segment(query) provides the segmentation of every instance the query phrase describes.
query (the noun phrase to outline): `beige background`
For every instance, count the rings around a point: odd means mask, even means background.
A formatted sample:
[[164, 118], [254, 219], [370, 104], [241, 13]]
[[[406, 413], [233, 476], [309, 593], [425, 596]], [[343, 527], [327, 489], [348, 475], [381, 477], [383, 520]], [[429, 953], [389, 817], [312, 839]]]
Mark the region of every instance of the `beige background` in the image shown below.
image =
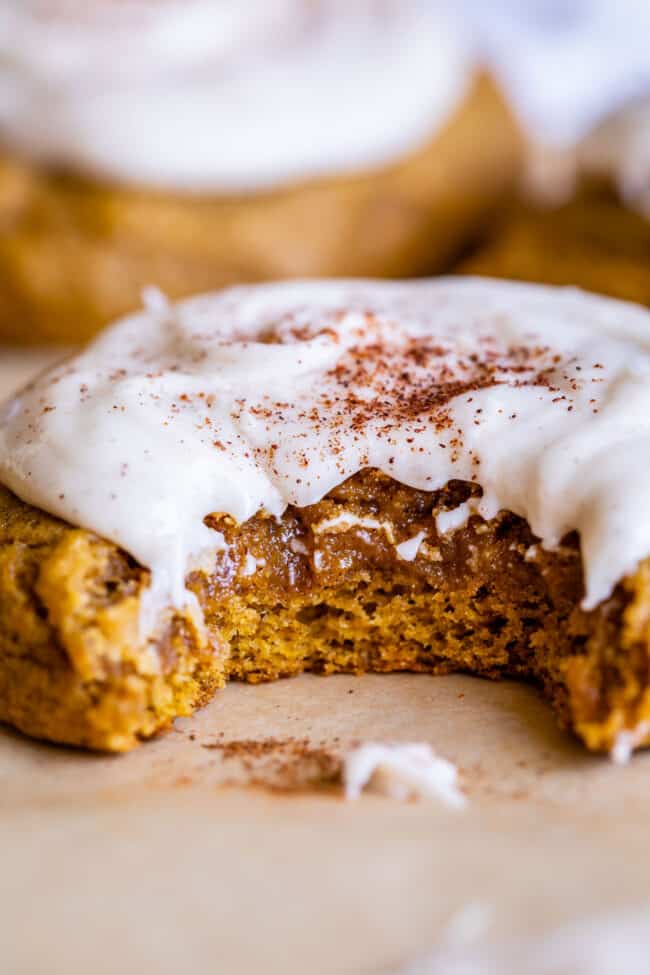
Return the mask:
[[[650, 754], [638, 756], [625, 768], [588, 755], [559, 730], [535, 690], [512, 683], [493, 684], [467, 678], [399, 675], [301, 679], [256, 687], [231, 685], [195, 718], [181, 721], [174, 731], [127, 756], [107, 758], [39, 744], [0, 728], [0, 966], [7, 973], [217, 972], [222, 973], [377, 973], [394, 971], [450, 937], [468, 911], [485, 917], [485, 941], [549, 931], [556, 925], [601, 912], [650, 903]], [[239, 761], [210, 746], [219, 740], [298, 738], [340, 750], [358, 739], [425, 740], [460, 766], [469, 807], [460, 813], [427, 803], [402, 805], [372, 794], [347, 804], [335, 790], [285, 793], [241, 786], [248, 774]], [[0, 352], [0, 383], [35, 365]], [[268, 773], [262, 763], [253, 770], [258, 779]]]

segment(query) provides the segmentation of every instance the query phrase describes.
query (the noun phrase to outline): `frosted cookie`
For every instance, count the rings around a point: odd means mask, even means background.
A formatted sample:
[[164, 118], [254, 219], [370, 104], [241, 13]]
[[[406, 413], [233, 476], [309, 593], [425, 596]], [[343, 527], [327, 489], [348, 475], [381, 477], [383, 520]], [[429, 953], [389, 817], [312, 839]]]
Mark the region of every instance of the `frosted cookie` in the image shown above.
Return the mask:
[[472, 279], [409, 282], [305, 282], [237, 288], [175, 304], [150, 292], [146, 311], [117, 323], [80, 354], [43, 374], [0, 409], [0, 583], [0, 717], [31, 735], [107, 750], [126, 750], [208, 699], [228, 679], [263, 681], [302, 672], [414, 671], [527, 677], [538, 681], [559, 716], [591, 749], [612, 751], [620, 759], [650, 739], [649, 635], [650, 581], [650, 314], [639, 307], [569, 290]]
[[457, 272], [558, 285], [574, 285], [609, 296], [650, 305], [650, 222], [641, 215], [625, 206], [609, 187], [592, 187], [579, 192], [567, 202], [552, 207], [523, 204], [509, 209], [477, 246], [456, 265]]
[[555, 284], [572, 284], [607, 295], [650, 305], [650, 103], [642, 101], [610, 116], [586, 138], [562, 151], [538, 151], [532, 154], [522, 203], [508, 211], [497, 221], [477, 247], [458, 265], [461, 272]]
[[87, 7], [33, 0], [4, 7], [0, 46], [0, 341], [82, 340], [117, 315], [136, 307], [142, 287], [155, 283], [174, 297], [235, 282], [309, 275], [406, 276], [440, 269], [498, 206], [513, 184], [520, 160], [520, 135], [494, 84], [477, 73], [464, 36], [439, 6], [412, 0], [405, 2], [275, 0], [243, 5], [232, 2], [160, 0], [153, 4], [97, 0]]

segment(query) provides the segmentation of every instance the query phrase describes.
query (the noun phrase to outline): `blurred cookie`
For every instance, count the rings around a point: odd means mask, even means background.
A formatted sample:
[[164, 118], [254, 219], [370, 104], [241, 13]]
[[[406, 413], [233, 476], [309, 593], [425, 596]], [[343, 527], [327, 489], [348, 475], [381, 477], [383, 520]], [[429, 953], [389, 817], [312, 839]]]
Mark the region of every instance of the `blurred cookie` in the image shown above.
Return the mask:
[[525, 202], [510, 210], [460, 265], [461, 272], [555, 284], [568, 284], [620, 298], [650, 305], [650, 102], [640, 101], [608, 117], [581, 142], [562, 151], [533, 149], [526, 169]]
[[495, 85], [475, 73], [464, 41], [434, 5], [406, 2], [276, 0], [246, 8], [195, 0], [181, 7], [176, 0], [149, 5], [97, 1], [71, 24], [68, 6], [31, 1], [15, 11], [0, 87], [12, 85], [11, 108], [0, 98], [0, 131], [4, 146], [0, 172], [0, 341], [81, 340], [138, 303], [141, 288], [154, 283], [174, 297], [230, 283], [293, 276], [375, 275], [404, 277], [445, 267], [510, 191], [520, 164], [521, 137]]
[[510, 211], [472, 253], [459, 263], [457, 270], [466, 273], [552, 284], [572, 285], [611, 296], [650, 305], [650, 223], [639, 214], [623, 205], [611, 190], [594, 188], [580, 192], [561, 206], [550, 208], [522, 205]]

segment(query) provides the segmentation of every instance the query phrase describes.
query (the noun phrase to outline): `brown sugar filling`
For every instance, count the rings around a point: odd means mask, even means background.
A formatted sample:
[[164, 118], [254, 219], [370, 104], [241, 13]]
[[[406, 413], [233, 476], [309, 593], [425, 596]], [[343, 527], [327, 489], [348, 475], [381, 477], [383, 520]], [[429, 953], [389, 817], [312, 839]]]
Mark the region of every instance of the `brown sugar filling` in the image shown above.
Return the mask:
[[[139, 598], [149, 575], [112, 544], [60, 522], [0, 492], [0, 717], [35, 736], [122, 751], [205, 702], [227, 678], [258, 682], [310, 671], [321, 673], [407, 670], [436, 674], [458, 671], [490, 677], [513, 676], [536, 680], [551, 701], [562, 723], [575, 731], [592, 749], [611, 749], [624, 731], [635, 745], [645, 741], [644, 724], [650, 721], [650, 561], [620, 583], [610, 598], [589, 613], [579, 609], [584, 586], [578, 538], [570, 535], [555, 552], [543, 551], [524, 519], [505, 511], [488, 522], [473, 514], [464, 526], [440, 536], [435, 518], [481, 492], [477, 485], [456, 481], [433, 493], [412, 489], [370, 469], [347, 480], [320, 502], [301, 509], [290, 507], [280, 519], [261, 514], [238, 526], [226, 516], [211, 516], [207, 522], [224, 534], [229, 547], [218, 555], [214, 573], [195, 572], [188, 579], [205, 612], [207, 639], [183, 614], [175, 613], [153, 645], [144, 649], [138, 639]], [[415, 559], [400, 558], [398, 545], [424, 533]]]

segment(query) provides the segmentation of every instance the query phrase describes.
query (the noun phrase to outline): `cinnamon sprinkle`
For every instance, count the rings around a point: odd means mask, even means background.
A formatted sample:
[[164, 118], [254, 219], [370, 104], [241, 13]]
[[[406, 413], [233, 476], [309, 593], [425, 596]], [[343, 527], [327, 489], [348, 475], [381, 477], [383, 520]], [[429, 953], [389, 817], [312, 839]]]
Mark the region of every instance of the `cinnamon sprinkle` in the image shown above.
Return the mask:
[[[262, 740], [247, 739], [207, 742], [200, 746], [206, 750], [217, 751], [224, 762], [236, 762], [245, 774], [247, 784], [259, 786], [276, 791], [296, 791], [329, 788], [340, 785], [343, 759], [336, 747], [330, 749], [324, 741], [314, 746], [305, 738], [278, 738], [270, 737]], [[339, 742], [335, 738], [334, 747]]]

